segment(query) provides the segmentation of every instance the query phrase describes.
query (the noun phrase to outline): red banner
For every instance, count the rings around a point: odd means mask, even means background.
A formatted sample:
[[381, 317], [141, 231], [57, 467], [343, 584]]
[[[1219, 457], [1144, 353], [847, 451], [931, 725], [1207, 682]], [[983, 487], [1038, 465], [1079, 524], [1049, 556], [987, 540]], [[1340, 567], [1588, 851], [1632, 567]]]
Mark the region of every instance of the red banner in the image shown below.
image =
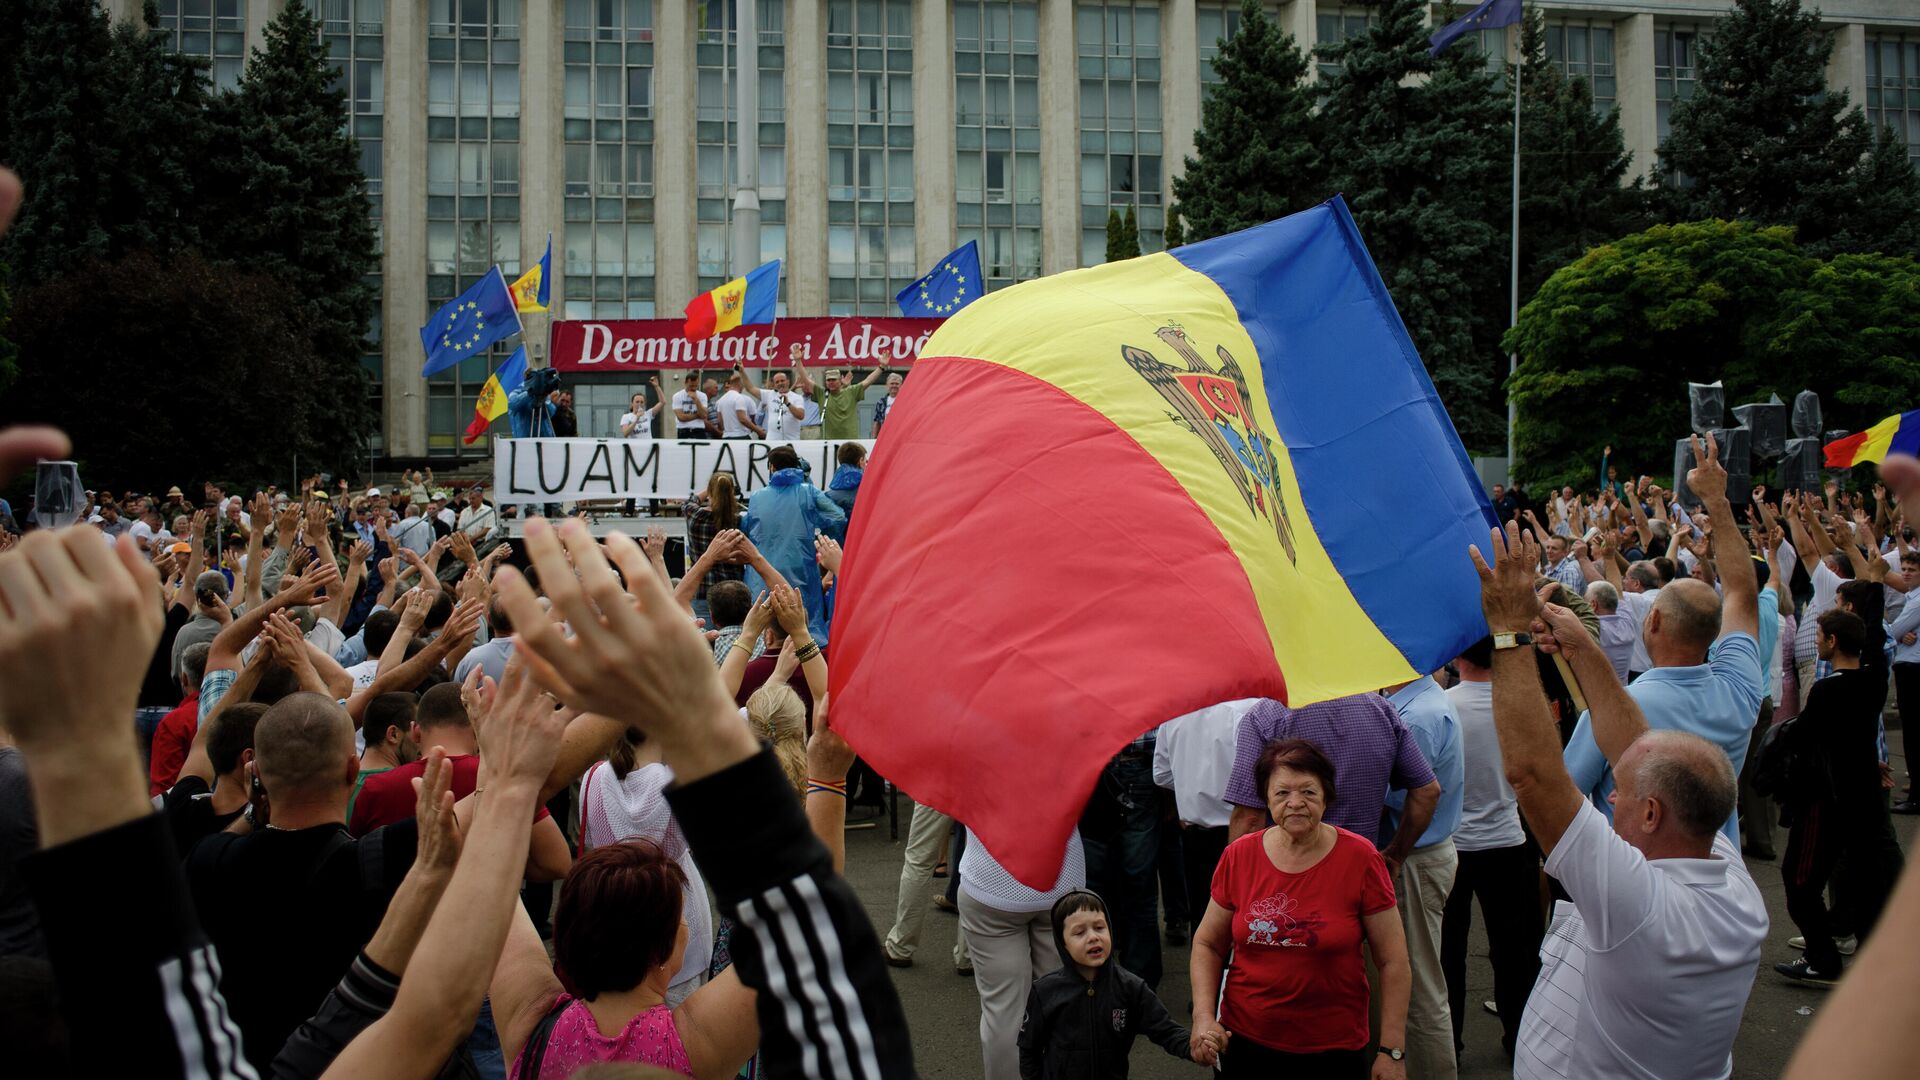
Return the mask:
[[737, 361], [750, 366], [788, 366], [796, 361], [808, 367], [856, 366], [910, 367], [929, 336], [945, 320], [936, 318], [845, 317], [841, 318], [783, 318], [771, 325], [748, 325], [699, 342], [686, 341], [681, 319], [623, 320], [562, 320], [552, 323], [551, 365], [561, 372], [586, 373], [670, 368], [725, 369]]

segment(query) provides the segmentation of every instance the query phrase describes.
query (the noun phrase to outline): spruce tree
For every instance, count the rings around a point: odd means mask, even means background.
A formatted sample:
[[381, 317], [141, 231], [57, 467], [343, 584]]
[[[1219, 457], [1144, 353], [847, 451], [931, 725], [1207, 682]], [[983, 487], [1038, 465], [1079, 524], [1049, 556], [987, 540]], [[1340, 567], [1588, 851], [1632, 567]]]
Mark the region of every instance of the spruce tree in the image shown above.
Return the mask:
[[1490, 448], [1504, 442], [1504, 357], [1497, 345], [1507, 323], [1507, 258], [1512, 125], [1511, 107], [1479, 52], [1457, 44], [1434, 58], [1428, 52], [1427, 6], [1420, 0], [1381, 0], [1376, 26], [1321, 53], [1339, 68], [1323, 85], [1321, 147], [1330, 166], [1334, 189], [1343, 192], [1388, 290], [1463, 440], [1472, 448]]
[[[1920, 204], [1898, 163], [1874, 155], [1874, 133], [1844, 90], [1828, 90], [1825, 73], [1832, 42], [1817, 13], [1803, 9], [1799, 0], [1739, 0], [1700, 46], [1699, 88], [1691, 99], [1675, 104], [1669, 137], [1661, 146], [1659, 201], [1667, 220], [1738, 219], [1795, 226], [1800, 242], [1810, 254], [1876, 250], [1897, 254], [1920, 254]], [[1890, 207], [1886, 196], [1889, 183], [1901, 197]]]
[[1566, 75], [1561, 67], [1547, 61], [1543, 16], [1537, 8], [1529, 8], [1522, 30], [1521, 210], [1521, 304], [1526, 303], [1550, 274], [1595, 246], [1646, 227], [1645, 193], [1639, 179], [1623, 184], [1632, 156], [1625, 148], [1616, 109], [1603, 115], [1595, 113], [1590, 82]]
[[1176, 204], [1168, 208], [1163, 236], [1164, 248], [1169, 251], [1186, 243], [1185, 234], [1181, 219], [1182, 211], [1181, 207]]
[[1186, 219], [1183, 239], [1192, 242], [1244, 229], [1317, 204], [1331, 194], [1320, 146], [1308, 57], [1293, 38], [1267, 16], [1259, 0], [1246, 0], [1237, 33], [1223, 42], [1212, 65], [1220, 81], [1210, 89], [1202, 106], [1202, 125], [1195, 135], [1195, 155], [1185, 158], [1181, 173], [1172, 179], [1172, 189]]
[[210, 139], [203, 65], [173, 53], [140, 22], [110, 27], [103, 9], [85, 0], [15, 0], [14, 6], [30, 23], [9, 32], [0, 54], [15, 53], [13, 70], [0, 73], [0, 81], [11, 80], [0, 154], [21, 176], [28, 192], [20, 219], [3, 242], [13, 281], [22, 289], [44, 282], [79, 260], [116, 257], [134, 249], [164, 254], [192, 248], [202, 241], [196, 223], [204, 211], [195, 198]]
[[[304, 4], [289, 4], [264, 29], [264, 46], [250, 57], [237, 90], [218, 99], [215, 110], [226, 142], [208, 196], [213, 250], [251, 270], [273, 274], [297, 299], [316, 354], [324, 360], [318, 392], [337, 402], [321, 454], [343, 465], [357, 456], [376, 419], [366, 407], [366, 387], [360, 357], [372, 347], [366, 337], [378, 298], [366, 278], [378, 266], [357, 142], [345, 131], [346, 102], [321, 40], [317, 20]], [[393, 313], [396, 325], [404, 325], [409, 313]]]
[[1130, 205], [1124, 214], [1117, 208], [1110, 208], [1107, 231], [1105, 262], [1115, 262], [1133, 258], [1140, 254], [1137, 227], [1133, 213], [1133, 209]]
[[1126, 207], [1123, 217], [1123, 250], [1127, 252], [1125, 257], [1129, 258], [1138, 257], [1141, 253], [1138, 223], [1134, 205], [1130, 204]]

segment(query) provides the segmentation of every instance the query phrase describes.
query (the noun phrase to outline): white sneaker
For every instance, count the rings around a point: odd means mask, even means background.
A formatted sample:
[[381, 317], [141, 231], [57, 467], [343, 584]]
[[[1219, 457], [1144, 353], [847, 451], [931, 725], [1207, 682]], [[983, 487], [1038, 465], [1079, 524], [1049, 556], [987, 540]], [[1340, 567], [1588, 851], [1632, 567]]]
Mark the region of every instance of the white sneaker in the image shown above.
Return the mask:
[[[1853, 956], [1858, 948], [1857, 936], [1850, 935], [1843, 938], [1835, 939], [1836, 950], [1843, 956]], [[1789, 948], [1800, 950], [1805, 950], [1805, 936], [1793, 936], [1788, 941]]]

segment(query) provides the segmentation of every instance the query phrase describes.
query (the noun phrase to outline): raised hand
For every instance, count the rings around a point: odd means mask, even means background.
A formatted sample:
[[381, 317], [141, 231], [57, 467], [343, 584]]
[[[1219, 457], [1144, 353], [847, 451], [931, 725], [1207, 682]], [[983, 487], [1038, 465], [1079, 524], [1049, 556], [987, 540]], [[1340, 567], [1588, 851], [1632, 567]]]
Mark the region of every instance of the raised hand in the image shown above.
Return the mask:
[[1700, 435], [1690, 436], [1696, 465], [1687, 472], [1687, 486], [1703, 503], [1715, 499], [1726, 498], [1728, 475], [1720, 461], [1717, 442], [1709, 432], [1703, 444]]
[[449, 874], [460, 856], [462, 838], [454, 810], [455, 800], [449, 787], [453, 770], [442, 747], [434, 746], [425, 754], [423, 774], [411, 780], [416, 796], [416, 820], [419, 825], [414, 864], [425, 869]]
[[[500, 571], [500, 596], [517, 630], [517, 654], [524, 653], [537, 680], [569, 705], [628, 723], [661, 740], [664, 753], [683, 784], [752, 753], [752, 739], [745, 726], [728, 721], [735, 714], [730, 695], [722, 688], [709, 646], [647, 564], [637, 544], [617, 532], [598, 545], [585, 524], [569, 520], [556, 532], [543, 518], [530, 519], [524, 535], [532, 561], [555, 610], [574, 631], [569, 639], [541, 608], [524, 577], [510, 567]], [[608, 558], [621, 568], [617, 579]]]
[[356, 540], [349, 549], [348, 554], [350, 564], [358, 565], [363, 564], [370, 558], [373, 547], [363, 540]]
[[300, 506], [290, 501], [275, 518], [275, 527], [276, 543], [290, 544], [300, 521]]
[[788, 638], [783, 644], [778, 655], [773, 673], [768, 680], [768, 684], [788, 684], [793, 673], [798, 667], [797, 652], [793, 638]]
[[843, 557], [842, 546], [823, 532], [816, 532], [815, 539], [816, 557], [819, 565], [827, 572], [838, 575]]
[[338, 567], [331, 562], [321, 561], [295, 579], [291, 585], [283, 585], [282, 591], [289, 594], [288, 603], [295, 606], [309, 604], [327, 590], [337, 587], [341, 581]]
[[648, 559], [663, 558], [667, 540], [667, 536], [664, 528], [654, 525], [648, 525], [644, 540], [643, 549]]
[[396, 601], [393, 608], [398, 620], [398, 630], [403, 631], [410, 635], [417, 634], [423, 624], [430, 603], [425, 594], [416, 590], [411, 590]]
[[1477, 547], [1470, 548], [1470, 554], [1482, 583], [1482, 608], [1491, 630], [1495, 633], [1519, 631], [1530, 627], [1539, 613], [1541, 602], [1534, 590], [1534, 582], [1540, 562], [1540, 548], [1531, 530], [1524, 533], [1512, 522], [1503, 529], [1490, 530], [1490, 548], [1495, 558], [1490, 566]]
[[740, 639], [749, 642], [756, 640], [775, 619], [770, 591], [762, 590], [743, 621]]
[[808, 626], [808, 614], [803, 600], [798, 591], [789, 585], [775, 585], [770, 590], [773, 615], [788, 635], [797, 635], [806, 631]]
[[456, 531], [447, 538], [450, 542], [450, 549], [455, 558], [464, 564], [472, 567], [478, 560], [470, 537], [462, 531]]
[[482, 677], [491, 692], [486, 694], [486, 708], [472, 717], [481, 752], [488, 769], [490, 782], [530, 784], [537, 789], [552, 768], [570, 713], [559, 709], [551, 695], [543, 691], [528, 671], [528, 662], [517, 650], [506, 666], [500, 684], [493, 688], [490, 678]]
[[289, 572], [297, 576], [304, 572], [311, 562], [312, 558], [312, 549], [305, 546], [294, 549], [289, 564]]
[[823, 697], [815, 702], [814, 731], [807, 744], [808, 778], [838, 782], [845, 779], [857, 755], [851, 747], [826, 721], [827, 698]]

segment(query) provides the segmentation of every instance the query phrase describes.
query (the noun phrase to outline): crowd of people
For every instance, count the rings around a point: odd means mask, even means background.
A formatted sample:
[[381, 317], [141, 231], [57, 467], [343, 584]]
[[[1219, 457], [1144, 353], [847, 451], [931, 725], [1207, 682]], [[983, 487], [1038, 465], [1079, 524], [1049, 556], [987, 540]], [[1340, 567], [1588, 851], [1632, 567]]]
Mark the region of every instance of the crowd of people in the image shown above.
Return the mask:
[[[753, 370], [736, 362], [722, 381], [695, 370], [681, 375], [681, 388], [667, 396], [658, 375], [650, 376], [651, 396], [644, 390], [634, 392], [612, 431], [598, 433], [628, 439], [650, 439], [668, 434], [681, 440], [756, 439], [783, 442], [822, 440], [844, 441], [862, 438], [859, 411], [869, 389], [884, 380], [885, 393], [871, 405], [871, 438], [877, 438], [903, 384], [905, 373], [878, 366], [859, 378], [835, 368], [825, 370], [816, 384], [809, 371], [795, 362], [790, 370], [765, 371], [757, 381]], [[515, 415], [513, 434], [519, 437], [534, 434], [568, 437], [582, 434], [571, 392], [557, 388], [544, 391], [545, 426], [535, 431], [541, 389], [520, 389], [509, 394], [509, 411]], [[661, 418], [670, 414], [671, 425]]]
[[[914, 808], [891, 929], [880, 935], [844, 875], [848, 803], [879, 788], [834, 729], [827, 666], [842, 537], [857, 503], [859, 446], [822, 490], [787, 446], [771, 451], [773, 482], [746, 500], [723, 474], [690, 506], [686, 572], [669, 572], [664, 532], [596, 539], [583, 521], [527, 520], [518, 557], [479, 488], [456, 498], [423, 472], [386, 489], [91, 495], [78, 523], [34, 529], [8, 506], [0, 541], [0, 990], [9, 1058], [22, 1075], [233, 1077], [915, 1076], [912, 1033], [888, 969], [912, 966], [929, 906], [958, 915], [954, 964], [978, 987], [982, 1074], [1000, 1078], [1124, 1077], [1136, 1039], [1227, 1076], [1449, 1077], [1462, 1047], [1467, 941], [1476, 902], [1487, 932], [1503, 1044], [1518, 1076], [1727, 1076], [1746, 1001], [1765, 957], [1782, 978], [1838, 988], [1788, 1075], [1902, 1076], [1898, 1033], [1920, 1007], [1920, 879], [1905, 874], [1890, 815], [1920, 809], [1894, 773], [1882, 721], [1889, 695], [1920, 676], [1920, 544], [1887, 493], [1733, 491], [1708, 438], [1680, 496], [1603, 469], [1599, 488], [1533, 503], [1496, 487], [1497, 528], [1471, 552], [1488, 633], [1439, 672], [1366, 694], [1295, 708], [1263, 698], [1215, 704], [1150, 728], [1111, 757], [1047, 890], [1028, 887], [935, 807]], [[73, 450], [56, 430], [0, 430], [0, 479]], [[1745, 859], [1770, 860], [1783, 827], [1779, 867], [1798, 937], [1781, 941]], [[1190, 945], [1186, 1024], [1161, 996], [1163, 937]], [[0, 170], [0, 204], [19, 191]]]

